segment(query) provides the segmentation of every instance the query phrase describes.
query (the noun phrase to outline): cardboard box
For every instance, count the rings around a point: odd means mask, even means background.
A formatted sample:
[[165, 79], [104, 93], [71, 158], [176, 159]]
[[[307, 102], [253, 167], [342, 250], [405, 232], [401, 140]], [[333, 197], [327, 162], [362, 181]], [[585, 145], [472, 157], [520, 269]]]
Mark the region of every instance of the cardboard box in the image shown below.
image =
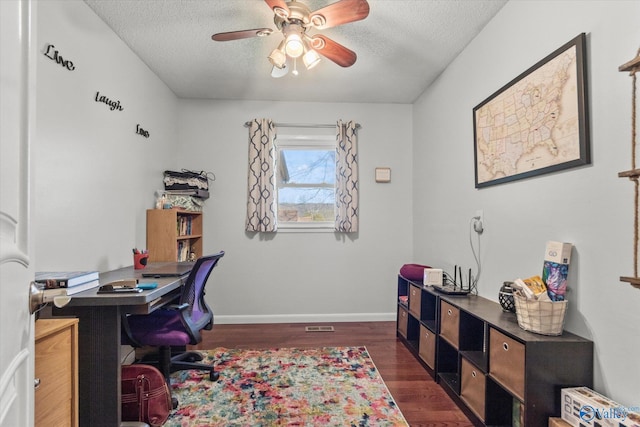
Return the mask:
[[566, 388], [561, 390], [561, 411], [562, 419], [574, 427], [584, 427], [588, 426], [597, 427], [640, 427], [640, 407], [625, 407], [598, 393], [586, 387], [578, 387], [574, 388]]
[[568, 266], [570, 262], [571, 253], [573, 246], [571, 243], [565, 243], [552, 241], [548, 241], [546, 245], [543, 266], [542, 279], [546, 286], [549, 298], [553, 301], [564, 301], [567, 287]]
[[548, 427], [571, 427], [571, 425], [565, 421], [560, 418], [554, 418], [549, 418]]
[[544, 261], [548, 261], [560, 264], [570, 264], [571, 253], [573, 246], [571, 243], [565, 243], [552, 241], [548, 241], [545, 250]]

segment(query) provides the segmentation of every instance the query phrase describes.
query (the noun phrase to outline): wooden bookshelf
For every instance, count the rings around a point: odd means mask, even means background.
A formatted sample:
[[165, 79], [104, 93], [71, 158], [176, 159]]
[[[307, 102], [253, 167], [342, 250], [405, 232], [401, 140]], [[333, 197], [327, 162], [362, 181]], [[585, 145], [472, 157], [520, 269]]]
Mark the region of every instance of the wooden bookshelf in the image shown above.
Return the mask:
[[178, 209], [149, 209], [147, 213], [147, 248], [149, 252], [149, 262], [184, 261], [188, 261], [191, 253], [197, 258], [203, 255], [202, 222], [202, 212], [187, 211]]

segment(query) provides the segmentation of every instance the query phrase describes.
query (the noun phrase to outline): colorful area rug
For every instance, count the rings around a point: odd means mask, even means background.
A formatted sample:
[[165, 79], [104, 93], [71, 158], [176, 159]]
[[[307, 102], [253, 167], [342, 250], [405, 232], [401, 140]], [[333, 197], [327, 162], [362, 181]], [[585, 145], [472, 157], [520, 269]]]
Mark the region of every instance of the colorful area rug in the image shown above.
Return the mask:
[[197, 427], [210, 426], [341, 426], [409, 426], [404, 418], [376, 368], [365, 347], [333, 347], [329, 348], [303, 349], [288, 348], [263, 350], [233, 350], [221, 348], [203, 352], [205, 364], [214, 362], [221, 377], [217, 383], [209, 381], [208, 374], [197, 371], [182, 371], [172, 374], [172, 390], [180, 405], [171, 415], [165, 426]]

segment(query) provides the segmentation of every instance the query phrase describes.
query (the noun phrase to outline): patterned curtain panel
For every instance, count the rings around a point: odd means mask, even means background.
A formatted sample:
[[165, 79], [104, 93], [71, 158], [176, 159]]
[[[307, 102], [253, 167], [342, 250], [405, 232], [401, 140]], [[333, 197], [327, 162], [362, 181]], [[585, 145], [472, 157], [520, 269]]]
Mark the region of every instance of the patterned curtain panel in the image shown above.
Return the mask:
[[344, 123], [340, 120], [337, 124], [336, 169], [336, 213], [335, 230], [339, 232], [353, 233], [358, 231], [359, 200], [358, 199], [358, 165], [357, 144], [356, 123], [352, 121]]
[[246, 231], [255, 232], [275, 232], [277, 228], [277, 221], [275, 190], [275, 150], [274, 141], [276, 133], [274, 123], [268, 119], [254, 119], [250, 124], [249, 128], [248, 177], [247, 208]]

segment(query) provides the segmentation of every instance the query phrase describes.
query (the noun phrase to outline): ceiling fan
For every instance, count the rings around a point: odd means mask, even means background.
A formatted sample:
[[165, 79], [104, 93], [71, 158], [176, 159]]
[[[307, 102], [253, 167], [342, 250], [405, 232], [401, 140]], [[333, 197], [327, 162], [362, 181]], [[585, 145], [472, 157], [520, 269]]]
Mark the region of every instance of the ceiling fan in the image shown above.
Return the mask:
[[[310, 35], [307, 31], [312, 29], [321, 30], [364, 19], [369, 15], [369, 3], [365, 0], [341, 0], [312, 12], [304, 3], [294, 0], [264, 0], [274, 13], [274, 23], [284, 38], [268, 57], [273, 67], [271, 75], [275, 77], [281, 77], [287, 74], [291, 63], [293, 67], [292, 74], [297, 75], [297, 61], [300, 56], [306, 69], [311, 69], [320, 62], [320, 55], [343, 67], [348, 67], [354, 64], [357, 58], [356, 53], [327, 37], [321, 34]], [[275, 31], [269, 28], [259, 28], [254, 29], [217, 33], [211, 36], [214, 41], [228, 41], [254, 37], [264, 37], [270, 35]]]

